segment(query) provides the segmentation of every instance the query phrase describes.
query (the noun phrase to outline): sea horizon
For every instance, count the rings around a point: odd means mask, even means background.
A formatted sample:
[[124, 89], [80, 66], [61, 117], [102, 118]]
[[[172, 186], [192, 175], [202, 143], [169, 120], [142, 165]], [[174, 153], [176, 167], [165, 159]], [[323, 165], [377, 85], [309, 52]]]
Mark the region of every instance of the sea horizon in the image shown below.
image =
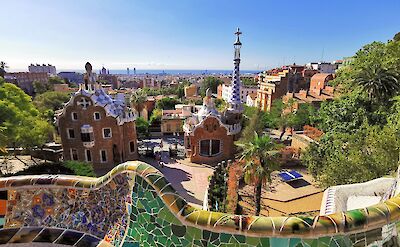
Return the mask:
[[[133, 69], [130, 68], [129, 75], [143, 75], [147, 74], [156, 75], [224, 75], [231, 74], [233, 70], [215, 69], [208, 70], [192, 69], [150, 69], [136, 70], [135, 74]], [[128, 75], [127, 70], [119, 69], [110, 69], [108, 73], [115, 75]], [[64, 72], [71, 72], [84, 73], [86, 70], [78, 69], [57, 69], [57, 73]], [[263, 70], [240, 70], [241, 74], [257, 74]], [[27, 70], [13, 70], [7, 72], [27, 72]], [[93, 72], [99, 74], [100, 70], [98, 69], [94, 69]]]

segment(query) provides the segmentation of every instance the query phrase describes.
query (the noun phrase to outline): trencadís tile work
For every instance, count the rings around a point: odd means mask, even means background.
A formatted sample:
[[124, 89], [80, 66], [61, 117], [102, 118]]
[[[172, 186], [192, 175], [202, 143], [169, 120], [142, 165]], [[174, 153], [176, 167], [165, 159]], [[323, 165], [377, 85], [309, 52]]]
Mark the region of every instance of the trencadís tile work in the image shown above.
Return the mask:
[[307, 217], [260, 217], [240, 215], [233, 215], [196, 209], [180, 197], [160, 172], [148, 164], [136, 160], [119, 165], [103, 177], [95, 178], [59, 175], [25, 176], [0, 178], [0, 190], [7, 191], [6, 212], [0, 223], [4, 222], [0, 231], [0, 244], [13, 243], [50, 243], [80, 246], [252, 246], [366, 246], [395, 246], [397, 242], [397, 231], [396, 224], [400, 219], [400, 197], [395, 197], [374, 206], [325, 216]]

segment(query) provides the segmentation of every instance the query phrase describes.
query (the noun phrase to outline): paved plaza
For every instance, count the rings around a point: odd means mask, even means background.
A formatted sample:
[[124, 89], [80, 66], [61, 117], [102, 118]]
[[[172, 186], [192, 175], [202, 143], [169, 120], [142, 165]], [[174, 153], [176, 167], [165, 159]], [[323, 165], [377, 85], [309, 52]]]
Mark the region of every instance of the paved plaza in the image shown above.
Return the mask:
[[147, 162], [154, 166], [162, 172], [178, 193], [190, 203], [195, 206], [202, 207], [206, 191], [207, 191], [209, 178], [213, 173], [213, 169], [210, 167], [200, 165], [178, 162], [177, 160], [168, 158], [163, 168], [160, 168], [157, 162], [153, 159], [144, 159], [143, 161]]

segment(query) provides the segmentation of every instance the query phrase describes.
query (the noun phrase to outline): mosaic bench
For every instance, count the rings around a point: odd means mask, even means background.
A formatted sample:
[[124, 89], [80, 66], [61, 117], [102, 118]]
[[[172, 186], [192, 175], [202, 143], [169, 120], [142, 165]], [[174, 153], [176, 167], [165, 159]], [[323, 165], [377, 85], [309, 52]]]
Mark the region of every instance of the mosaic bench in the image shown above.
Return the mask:
[[396, 224], [400, 219], [400, 197], [395, 197], [377, 205], [341, 213], [311, 217], [262, 217], [228, 214], [201, 210], [193, 207], [184, 200], [157, 169], [143, 162], [132, 161], [121, 164], [102, 177], [96, 178], [62, 175], [47, 175], [0, 178], [0, 191], [7, 191], [6, 210], [4, 216], [0, 216], [0, 244], [27, 243], [49, 243], [80, 246], [251, 246], [368, 246], [397, 245], [397, 229]]

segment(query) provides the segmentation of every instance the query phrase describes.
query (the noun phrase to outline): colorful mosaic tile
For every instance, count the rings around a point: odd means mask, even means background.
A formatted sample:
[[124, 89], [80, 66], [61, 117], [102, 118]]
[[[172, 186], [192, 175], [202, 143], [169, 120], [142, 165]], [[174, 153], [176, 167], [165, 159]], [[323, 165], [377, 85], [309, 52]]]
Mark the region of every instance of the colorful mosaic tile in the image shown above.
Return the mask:
[[0, 243], [35, 242], [48, 242], [79, 246], [245, 246], [286, 246], [290, 247], [305, 246], [309, 247], [320, 246], [358, 246], [391, 244], [396, 243], [396, 224], [391, 224], [399, 221], [400, 208], [397, 197], [372, 207], [324, 216], [308, 217], [262, 217], [228, 214], [201, 210], [191, 206], [179, 196], [160, 172], [146, 163], [138, 162], [128, 162], [118, 166], [104, 176], [98, 179], [69, 176], [32, 176], [0, 178], [0, 190], [8, 190], [7, 210], [0, 234]]

